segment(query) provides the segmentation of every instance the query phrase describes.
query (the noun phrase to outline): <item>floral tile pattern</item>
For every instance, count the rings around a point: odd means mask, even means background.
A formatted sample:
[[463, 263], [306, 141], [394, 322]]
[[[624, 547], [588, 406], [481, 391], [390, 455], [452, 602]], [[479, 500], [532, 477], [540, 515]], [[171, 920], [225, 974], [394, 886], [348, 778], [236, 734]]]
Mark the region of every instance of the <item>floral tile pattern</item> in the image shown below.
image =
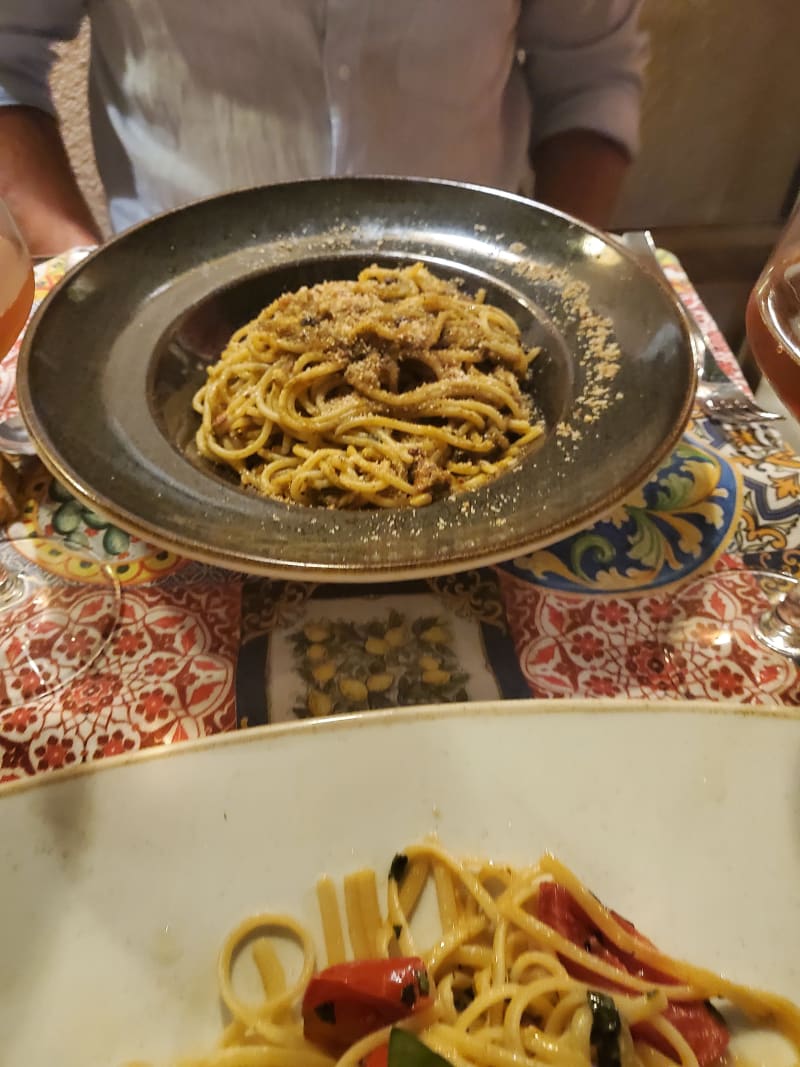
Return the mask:
[[[734, 650], [722, 650], [711, 640], [693, 642], [691, 656], [671, 648], [669, 636], [684, 614], [697, 612], [708, 620], [711, 634], [717, 621], [754, 614], [757, 602], [751, 584], [743, 574], [740, 583], [706, 600], [647, 594], [634, 597], [578, 597], [538, 587], [506, 573], [502, 575], [503, 592], [523, 672], [535, 697], [591, 697], [663, 699], [680, 697], [770, 705], [797, 703], [797, 666], [762, 649], [741, 624]], [[716, 569], [725, 574], [741, 568], [735, 559], [723, 556]]]
[[124, 591], [121, 616], [106, 650], [90, 672], [44, 699], [16, 707], [0, 715], [0, 780], [4, 781], [128, 751], [208, 735], [235, 728], [234, 667], [239, 636], [240, 586], [237, 580], [219, 579], [212, 581], [142, 587]]
[[[91, 670], [47, 698], [27, 697], [2, 711], [2, 693], [20, 682], [8, 662], [0, 662], [0, 781], [17, 779], [97, 759], [255, 724], [404, 704], [523, 697], [631, 697], [657, 700], [676, 696], [793, 705], [800, 703], [800, 675], [793, 663], [767, 654], [742, 632], [734, 650], [724, 651], [713, 641], [718, 623], [754, 611], [756, 593], [742, 566], [800, 574], [800, 461], [772, 428], [723, 429], [698, 417], [679, 447], [645, 486], [603, 520], [555, 545], [496, 567], [399, 586], [330, 587], [250, 578], [181, 559], [126, 534], [71, 497], [36, 461], [22, 466], [26, 506], [5, 536], [31, 539], [22, 547], [56, 578], [74, 576], [76, 552], [89, 548], [122, 585], [122, 611], [103, 653]], [[743, 379], [733, 356], [674, 256], [660, 256], [675, 289], [704, 326], [727, 373]], [[0, 419], [17, 412], [14, 382], [18, 346], [0, 365]], [[85, 251], [37, 267], [37, 302]], [[689, 610], [698, 618], [691, 656], [665, 640]], [[718, 590], [701, 602], [691, 602], [692, 579], [709, 570], [727, 576]], [[101, 612], [93, 620], [91, 576], [69, 593], [90, 625], [103, 626]], [[41, 559], [34, 544], [37, 536], [56, 538], [62, 548]]]

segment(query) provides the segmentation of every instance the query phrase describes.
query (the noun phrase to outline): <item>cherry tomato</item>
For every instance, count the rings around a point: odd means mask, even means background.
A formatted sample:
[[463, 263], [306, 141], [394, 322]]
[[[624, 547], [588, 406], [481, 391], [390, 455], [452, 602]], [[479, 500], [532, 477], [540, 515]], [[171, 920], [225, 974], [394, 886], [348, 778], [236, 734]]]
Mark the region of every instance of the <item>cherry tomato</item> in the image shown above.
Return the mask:
[[329, 967], [312, 978], [304, 996], [302, 1008], [305, 1035], [310, 1040], [323, 1045], [345, 1048], [369, 1033], [398, 1021], [428, 1006], [431, 1001], [428, 977], [423, 961], [417, 957], [351, 961]]
[[[664, 984], [675, 984], [674, 980], [609, 944], [565, 888], [554, 883], [546, 882], [540, 885], [536, 908], [537, 917], [562, 935], [603, 961], [630, 974]], [[729, 1042], [729, 1032], [721, 1016], [703, 1001], [669, 1003], [663, 1015], [682, 1035], [694, 1052], [701, 1067], [708, 1067], [723, 1055]], [[652, 1027], [644, 1023], [632, 1026], [633, 1036], [670, 1056], [671, 1050]], [[604, 989], [621, 989], [612, 983], [600, 980], [586, 969], [568, 961], [562, 961], [572, 976]], [[653, 945], [627, 920], [612, 911], [616, 921], [628, 932], [648, 945]]]

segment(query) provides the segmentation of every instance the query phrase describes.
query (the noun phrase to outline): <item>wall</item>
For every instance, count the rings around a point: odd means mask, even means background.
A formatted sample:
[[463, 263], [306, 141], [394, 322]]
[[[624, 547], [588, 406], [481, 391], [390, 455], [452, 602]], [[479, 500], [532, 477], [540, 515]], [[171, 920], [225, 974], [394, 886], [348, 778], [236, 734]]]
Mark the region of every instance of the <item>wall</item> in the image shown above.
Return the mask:
[[[800, 36], [800, 2], [794, 0], [644, 0], [643, 25], [651, 33], [651, 60], [643, 109], [642, 150], [630, 176], [615, 221], [619, 227], [653, 226], [742, 225], [776, 220], [795, 167], [800, 161], [800, 79], [795, 74]], [[88, 36], [84, 29], [78, 41], [65, 47], [53, 78], [68, 147], [88, 199], [99, 216], [104, 218], [101, 191], [94, 168], [85, 117], [85, 76]]]
[[651, 36], [651, 58], [642, 116], [642, 148], [617, 213], [620, 226], [668, 226], [701, 224], [738, 225], [772, 221], [777, 217], [793, 174], [800, 161], [800, 79], [796, 73], [800, 35], [800, 2], [789, 0], [646, 0], [641, 21]]

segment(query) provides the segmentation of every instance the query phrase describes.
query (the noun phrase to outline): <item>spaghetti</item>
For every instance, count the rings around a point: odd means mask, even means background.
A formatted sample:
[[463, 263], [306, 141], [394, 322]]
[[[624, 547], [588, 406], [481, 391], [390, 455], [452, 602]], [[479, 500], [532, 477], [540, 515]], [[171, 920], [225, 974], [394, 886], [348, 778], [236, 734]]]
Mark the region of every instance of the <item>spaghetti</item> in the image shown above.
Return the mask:
[[[462, 863], [432, 841], [410, 847], [392, 862], [385, 909], [380, 912], [375, 872], [364, 869], [344, 879], [346, 923], [342, 922], [336, 890], [329, 878], [321, 879], [317, 886], [328, 968], [318, 972], [310, 933], [288, 916], [256, 915], [231, 933], [220, 954], [219, 979], [222, 998], [233, 1018], [215, 1052], [181, 1067], [367, 1067], [386, 1062], [386, 1047], [400, 1029], [455, 1067], [590, 1067], [654, 1067], [676, 1061], [683, 1067], [703, 1067], [720, 1059], [727, 1045], [727, 1026], [708, 998], [723, 998], [758, 1023], [778, 1029], [800, 1047], [800, 1010], [782, 998], [753, 990], [664, 955], [625, 920], [601, 904], [567, 867], [548, 854], [530, 868], [517, 869], [488, 862]], [[257, 1007], [242, 1000], [233, 987], [234, 962], [246, 943], [251, 945], [265, 991], [265, 1001]], [[427, 948], [419, 946], [412, 927], [418, 903], [427, 885], [434, 887], [440, 927]], [[252, 938], [267, 931], [295, 939], [302, 949], [303, 962], [297, 980], [288, 984], [271, 937]], [[345, 926], [355, 961], [346, 962]]]
[[234, 334], [193, 399], [193, 407], [202, 416], [195, 440], [199, 455], [233, 470], [244, 486], [286, 502], [330, 508], [422, 506], [442, 496], [479, 487], [516, 463], [543, 431], [524, 387], [536, 351], [523, 348], [517, 323], [501, 309], [486, 303], [483, 289], [473, 298], [418, 263], [398, 270], [369, 266], [353, 281], [329, 281], [282, 295]]

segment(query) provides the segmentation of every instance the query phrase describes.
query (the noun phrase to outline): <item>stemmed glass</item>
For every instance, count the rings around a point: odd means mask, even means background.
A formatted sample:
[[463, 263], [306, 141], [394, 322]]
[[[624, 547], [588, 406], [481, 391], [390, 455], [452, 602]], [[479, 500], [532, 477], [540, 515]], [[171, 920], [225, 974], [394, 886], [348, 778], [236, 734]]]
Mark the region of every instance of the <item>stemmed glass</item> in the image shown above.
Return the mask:
[[[664, 633], [664, 647], [675, 678], [679, 680], [686, 661], [685, 652], [704, 648], [718, 658], [728, 657], [750, 665], [761, 663], [769, 673], [794, 660], [800, 660], [800, 582], [790, 575], [751, 567], [717, 571], [687, 584], [674, 598], [674, 614]], [[750, 296], [746, 313], [746, 335], [755, 360], [786, 408], [800, 420], [800, 204], [799, 200]]]
[[[107, 644], [120, 612], [120, 586], [110, 568], [98, 558], [46, 537], [0, 540], [0, 711], [25, 703], [59, 689], [87, 670]], [[0, 199], [0, 360], [7, 355], [25, 324], [32, 305], [34, 290], [33, 266], [28, 250], [5, 203]]]

